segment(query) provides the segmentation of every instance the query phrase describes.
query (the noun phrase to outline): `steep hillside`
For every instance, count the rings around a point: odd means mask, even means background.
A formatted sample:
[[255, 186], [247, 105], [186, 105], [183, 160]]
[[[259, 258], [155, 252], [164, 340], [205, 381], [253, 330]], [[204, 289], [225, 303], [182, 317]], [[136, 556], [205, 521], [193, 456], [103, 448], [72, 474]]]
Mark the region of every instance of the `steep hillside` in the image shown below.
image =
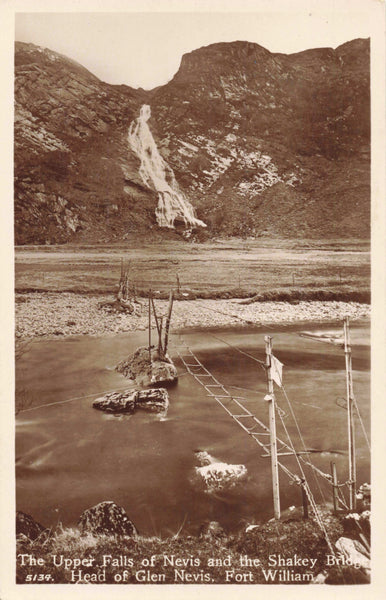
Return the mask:
[[[105, 84], [79, 65], [53, 52], [28, 44], [16, 43], [15, 128], [15, 227], [17, 243], [54, 243], [72, 240], [93, 241], [121, 240], [133, 233], [157, 235], [164, 230], [157, 223], [173, 224], [173, 219], [160, 220], [155, 211], [161, 200], [176, 185], [177, 201], [181, 197], [196, 207], [197, 217], [207, 224], [207, 235], [261, 235], [303, 237], [365, 237], [369, 236], [370, 188], [370, 133], [369, 40], [353, 40], [336, 49], [314, 49], [291, 55], [273, 54], [259, 45], [246, 42], [219, 43], [191, 52], [182, 58], [180, 69], [169, 83], [150, 92]], [[142, 158], [127, 139], [128, 127], [139, 116], [142, 104], [150, 105], [145, 118], [155, 140], [142, 147]], [[144, 162], [151, 149], [158, 177], [144, 176]], [[181, 229], [184, 225], [178, 217], [175, 223]]]
[[138, 173], [139, 161], [127, 148], [127, 129], [143, 99], [141, 93], [124, 86], [110, 86], [103, 83], [81, 66], [53, 52], [28, 44], [16, 43], [15, 122], [15, 231], [16, 243], [65, 242], [81, 232], [95, 241], [121, 236], [130, 231], [155, 225], [154, 207], [157, 196], [145, 187]]
[[369, 106], [369, 44], [367, 40], [355, 40], [335, 50], [329, 49], [310, 50], [289, 56], [272, 54], [258, 45], [245, 42], [215, 44], [184, 56], [179, 71], [171, 82], [154, 93], [151, 103], [159, 133], [161, 150], [186, 188], [188, 195], [200, 209], [200, 216], [218, 230], [232, 234], [262, 234], [300, 236], [358, 235], [367, 236], [369, 231], [369, 137], [370, 127]]

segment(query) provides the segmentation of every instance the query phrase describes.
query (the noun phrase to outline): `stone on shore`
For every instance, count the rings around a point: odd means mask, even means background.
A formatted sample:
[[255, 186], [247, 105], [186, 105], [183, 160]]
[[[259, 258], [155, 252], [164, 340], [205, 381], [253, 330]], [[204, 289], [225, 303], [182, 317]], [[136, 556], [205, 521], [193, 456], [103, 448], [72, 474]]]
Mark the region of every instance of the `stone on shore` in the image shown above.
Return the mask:
[[49, 530], [44, 527], [33, 518], [32, 516], [21, 511], [16, 511], [16, 536], [24, 536], [30, 540], [36, 540], [40, 536], [47, 535]]
[[[148, 323], [145, 311], [138, 315], [100, 309], [99, 304], [104, 301], [112, 301], [111, 295], [102, 296], [85, 295], [69, 292], [58, 293], [51, 292], [31, 292], [16, 294], [16, 336], [21, 338], [54, 336], [101, 335], [140, 330], [146, 330]], [[245, 325], [247, 321], [267, 323], [287, 323], [342, 320], [345, 316], [350, 316], [350, 321], [370, 317], [370, 305], [353, 302], [331, 301], [300, 301], [297, 305], [276, 301], [257, 302], [243, 306], [233, 299], [200, 299], [187, 301], [175, 301], [173, 307], [173, 328], [178, 329], [186, 327], [219, 327]], [[167, 310], [167, 300], [157, 300], [161, 312]]]
[[112, 501], [104, 501], [84, 511], [81, 516], [78, 522], [79, 527], [83, 533], [102, 534], [111, 535], [134, 536], [138, 533], [135, 526], [129, 518], [125, 510]]
[[176, 367], [167, 355], [161, 359], [157, 350], [153, 348], [151, 350], [151, 361], [150, 359], [148, 347], [140, 347], [131, 355], [126, 359], [122, 361], [116, 366], [116, 370], [121, 373], [126, 377], [135, 381], [138, 385], [145, 386], [160, 383], [171, 383], [177, 380], [178, 376]]
[[356, 568], [360, 568], [364, 569], [365, 573], [369, 576], [371, 567], [370, 558], [366, 556], [367, 552], [363, 545], [356, 540], [351, 539], [346, 537], [340, 537], [337, 541], [335, 545], [339, 552], [345, 557], [346, 561], [353, 565]]
[[216, 521], [211, 521], [207, 523], [204, 523], [200, 530], [200, 539], [207, 540], [213, 542], [218, 541], [216, 540], [221, 540], [226, 537], [226, 533], [220, 524]]

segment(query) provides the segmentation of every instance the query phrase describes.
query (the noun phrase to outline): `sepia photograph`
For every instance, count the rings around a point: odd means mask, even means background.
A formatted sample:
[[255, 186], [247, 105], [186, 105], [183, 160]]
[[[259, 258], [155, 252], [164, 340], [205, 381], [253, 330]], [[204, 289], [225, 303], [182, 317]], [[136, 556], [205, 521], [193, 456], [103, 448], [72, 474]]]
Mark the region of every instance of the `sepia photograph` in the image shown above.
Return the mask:
[[75, 584], [123, 586], [172, 585], [229, 586], [348, 586], [371, 590], [372, 413], [376, 391], [371, 357], [374, 279], [374, 213], [381, 221], [375, 171], [374, 132], [377, 32], [382, 31], [384, 5], [368, 0], [349, 2], [224, 2], [124, 2], [110, 3], [70, 2], [64, 12], [56, 2], [40, 2], [38, 11], [24, 1], [14, 13], [12, 52], [14, 60], [12, 174], [14, 357], [14, 407], [11, 445], [14, 449], [14, 548], [7, 550], [14, 565], [14, 597], [39, 584], [43, 592], [67, 583], [64, 594]]

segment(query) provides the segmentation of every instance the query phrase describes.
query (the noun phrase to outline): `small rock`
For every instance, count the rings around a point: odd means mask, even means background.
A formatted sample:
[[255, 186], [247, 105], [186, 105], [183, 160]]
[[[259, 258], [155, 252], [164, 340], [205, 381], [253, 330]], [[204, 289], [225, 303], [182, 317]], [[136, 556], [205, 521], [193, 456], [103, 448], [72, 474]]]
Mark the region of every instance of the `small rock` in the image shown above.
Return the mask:
[[245, 530], [245, 533], [247, 533], [254, 530], [258, 528], [260, 526], [253, 524], [249, 525], [248, 525]]
[[213, 540], [214, 539], [221, 539], [226, 535], [224, 530], [221, 526], [217, 521], [212, 521], [202, 526], [200, 533], [200, 538], [203, 539]]
[[78, 524], [82, 532], [89, 532], [95, 534], [108, 534], [130, 536], [134, 536], [138, 533], [134, 525], [130, 520], [124, 509], [112, 501], [104, 501], [84, 511], [79, 519]]
[[326, 571], [321, 571], [321, 572], [317, 574], [311, 582], [311, 584], [324, 584], [326, 580], [328, 575]]

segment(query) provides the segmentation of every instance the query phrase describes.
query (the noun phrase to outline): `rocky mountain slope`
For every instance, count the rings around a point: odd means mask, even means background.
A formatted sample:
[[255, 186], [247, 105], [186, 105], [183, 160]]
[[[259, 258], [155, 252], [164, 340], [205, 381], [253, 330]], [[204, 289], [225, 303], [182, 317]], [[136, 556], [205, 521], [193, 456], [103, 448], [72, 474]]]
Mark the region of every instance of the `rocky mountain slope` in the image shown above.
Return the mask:
[[[16, 43], [15, 74], [15, 243], [43, 243], [119, 241], [136, 234], [160, 235], [172, 231], [158, 226], [155, 210], [160, 199], [157, 189], [158, 177], [143, 177], [143, 163], [147, 153], [141, 158], [128, 143], [128, 129], [144, 104], [150, 105], [147, 124], [154, 139], [156, 165], [161, 164], [166, 190], [177, 185], [179, 194], [195, 207], [197, 217], [207, 224], [205, 235], [260, 235], [302, 237], [368, 237], [370, 224], [370, 137], [369, 40], [354, 40], [335, 49], [316, 49], [290, 55], [274, 54], [256, 44], [245, 42], [221, 43], [202, 48], [184, 56], [179, 70], [169, 83], [149, 92], [105, 84], [75, 62], [56, 53], [30, 44]], [[178, 231], [189, 225], [177, 219], [175, 224]]]

